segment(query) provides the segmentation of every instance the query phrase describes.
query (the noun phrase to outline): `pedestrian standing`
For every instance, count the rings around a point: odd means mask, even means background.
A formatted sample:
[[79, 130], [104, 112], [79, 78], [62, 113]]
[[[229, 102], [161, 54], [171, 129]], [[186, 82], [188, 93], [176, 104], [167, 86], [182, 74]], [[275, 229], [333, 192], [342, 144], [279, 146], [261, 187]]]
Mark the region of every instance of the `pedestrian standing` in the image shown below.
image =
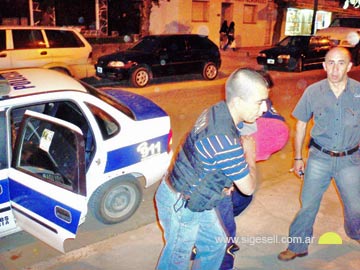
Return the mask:
[[224, 51], [230, 46], [234, 51], [236, 46], [234, 46], [235, 38], [235, 23], [232, 21], [229, 26], [227, 34], [227, 38], [228, 42], [227, 43], [224, 47]]
[[228, 25], [227, 20], [224, 20], [219, 31], [220, 35], [220, 49], [223, 49], [228, 40], [227, 41]]
[[[254, 191], [256, 184], [255, 143], [251, 136], [242, 136], [240, 141], [240, 130], [245, 122], [252, 123], [266, 111], [266, 101], [269, 91], [267, 82], [262, 75], [252, 69], [238, 69], [230, 75], [225, 85], [226, 98], [203, 112], [198, 119], [181, 148], [173, 166], [168, 175], [164, 177], [156, 193], [155, 197], [159, 220], [164, 232], [165, 245], [163, 249], [157, 266], [159, 270], [174, 270], [197, 269], [218, 270], [224, 256], [226, 245], [226, 235], [222, 224], [219, 219], [216, 207], [225, 196], [230, 197], [233, 189], [233, 183], [244, 195], [251, 195]], [[194, 245], [197, 249], [197, 254], [192, 264], [190, 259]]]
[[[327, 78], [311, 85], [307, 88], [293, 111], [293, 116], [298, 119], [296, 124], [294, 170], [297, 175], [304, 179], [301, 196], [301, 208], [290, 227], [289, 238], [299, 240], [290, 242], [287, 249], [279, 254], [278, 258], [283, 262], [308, 255], [308, 246], [313, 235], [313, 225], [320, 206], [322, 197], [333, 178], [343, 203], [345, 230], [347, 235], [360, 243], [360, 154], [359, 150], [360, 134], [360, 83], [348, 77], [348, 73], [352, 66], [350, 53], [346, 48], [336, 47], [327, 52], [323, 66], [327, 74]], [[302, 152], [307, 126], [311, 118], [315, 119], [311, 134], [309, 154], [305, 167]]]

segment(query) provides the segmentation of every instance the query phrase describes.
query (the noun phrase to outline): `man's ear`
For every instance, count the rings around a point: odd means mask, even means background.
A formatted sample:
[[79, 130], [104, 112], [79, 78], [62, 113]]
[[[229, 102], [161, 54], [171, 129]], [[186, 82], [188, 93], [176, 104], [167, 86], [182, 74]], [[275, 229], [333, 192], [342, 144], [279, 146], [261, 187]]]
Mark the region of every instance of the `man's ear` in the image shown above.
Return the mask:
[[322, 62], [323, 69], [326, 71], [326, 67], [325, 62]]

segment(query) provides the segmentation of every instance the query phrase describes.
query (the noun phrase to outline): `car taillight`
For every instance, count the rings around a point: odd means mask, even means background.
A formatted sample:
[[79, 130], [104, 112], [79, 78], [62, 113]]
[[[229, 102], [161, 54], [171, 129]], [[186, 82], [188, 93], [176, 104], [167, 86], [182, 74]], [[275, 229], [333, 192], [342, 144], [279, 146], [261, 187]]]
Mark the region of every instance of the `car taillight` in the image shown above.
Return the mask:
[[171, 128], [168, 135], [167, 148], [167, 152], [170, 153], [172, 149], [171, 150], [172, 142], [173, 133]]
[[92, 63], [92, 50], [89, 54], [88, 58], [88, 62], [91, 63]]

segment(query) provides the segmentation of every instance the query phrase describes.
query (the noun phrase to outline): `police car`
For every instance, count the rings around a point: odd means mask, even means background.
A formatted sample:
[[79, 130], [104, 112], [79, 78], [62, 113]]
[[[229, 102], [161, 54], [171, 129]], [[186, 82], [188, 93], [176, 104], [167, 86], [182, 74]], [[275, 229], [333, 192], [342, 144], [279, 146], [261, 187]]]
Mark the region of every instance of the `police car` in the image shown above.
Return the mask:
[[153, 102], [141, 96], [120, 90], [109, 89], [100, 91], [59, 72], [53, 70], [32, 68], [0, 71], [0, 163], [0, 238], [23, 229], [60, 251], [64, 252], [63, 243], [67, 238], [75, 238], [78, 226], [83, 223], [89, 208], [100, 221], [108, 224], [121, 222], [129, 218], [137, 209], [142, 199], [142, 185], [147, 187], [159, 180], [166, 171], [172, 157], [171, 144], [172, 135], [169, 116]]

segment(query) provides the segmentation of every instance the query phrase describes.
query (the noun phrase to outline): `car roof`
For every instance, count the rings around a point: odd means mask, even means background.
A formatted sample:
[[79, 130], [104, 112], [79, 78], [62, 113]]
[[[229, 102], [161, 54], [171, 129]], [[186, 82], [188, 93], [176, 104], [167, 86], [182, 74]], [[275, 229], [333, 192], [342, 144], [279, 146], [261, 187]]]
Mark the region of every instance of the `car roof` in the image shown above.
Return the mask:
[[20, 69], [0, 70], [0, 99], [5, 99], [28, 95], [44, 93], [55, 92], [61, 90], [71, 90], [84, 92], [88, 92], [78, 81], [69, 76], [54, 70], [38, 68], [23, 68], [25, 69]]
[[0, 30], [8, 29], [25, 30], [30, 29], [39, 30], [43, 29], [56, 30], [75, 30], [79, 32], [78, 28], [74, 27], [62, 26], [29, 26], [11, 25], [0, 25]]
[[152, 38], [156, 37], [154, 38], [159, 38], [176, 37], [189, 37], [193, 36], [205, 38], [209, 37], [207, 35], [193, 34], [180, 34], [176, 33], [174, 34], [164, 34], [152, 35], [144, 36], [144, 38], [150, 37]]

